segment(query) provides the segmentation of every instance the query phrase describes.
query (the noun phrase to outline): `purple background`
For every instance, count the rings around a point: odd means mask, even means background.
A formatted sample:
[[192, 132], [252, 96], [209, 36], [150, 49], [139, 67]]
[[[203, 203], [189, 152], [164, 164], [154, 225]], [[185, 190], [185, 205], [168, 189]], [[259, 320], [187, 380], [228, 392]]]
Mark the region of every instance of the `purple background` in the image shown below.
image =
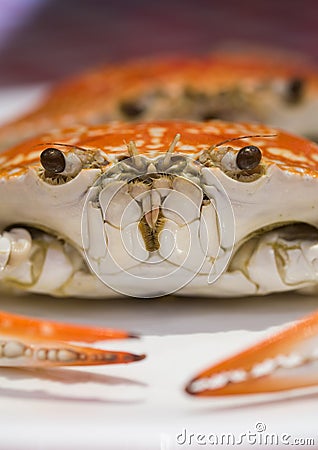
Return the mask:
[[226, 44], [230, 45], [234, 43], [264, 45], [297, 51], [310, 56], [318, 62], [318, 0], [189, 0], [137, 0], [119, 0], [115, 1], [91, 0], [0, 0], [0, 86], [24, 83], [56, 80], [95, 64], [126, 59], [144, 55], [184, 53], [204, 53]]

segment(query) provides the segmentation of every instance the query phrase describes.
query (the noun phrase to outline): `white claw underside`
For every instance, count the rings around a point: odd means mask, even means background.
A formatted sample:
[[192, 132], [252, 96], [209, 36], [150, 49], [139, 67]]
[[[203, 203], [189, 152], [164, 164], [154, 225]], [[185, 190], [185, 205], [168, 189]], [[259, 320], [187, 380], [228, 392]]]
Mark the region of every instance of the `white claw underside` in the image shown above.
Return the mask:
[[[249, 278], [258, 286], [259, 292], [264, 292], [270, 286], [275, 290], [285, 291], [291, 286], [296, 286], [308, 282], [317, 282], [318, 276], [318, 244], [312, 240], [305, 241], [299, 240], [287, 241], [280, 237], [278, 231], [273, 231], [259, 238], [259, 240], [254, 240], [253, 250], [248, 260], [236, 262], [236, 267], [244, 265]], [[244, 255], [248, 256], [248, 250]], [[263, 270], [264, 266], [268, 269]]]
[[271, 333], [263, 340], [223, 360], [217, 362], [194, 377], [186, 387], [188, 393], [206, 396], [223, 395], [237, 395], [266, 393], [317, 386], [318, 382], [317, 374], [318, 364], [318, 311], [298, 322], [286, 326], [277, 333]]
[[4, 232], [2, 236], [0, 234], [0, 271], [5, 269], [7, 265], [14, 267], [18, 266], [22, 263], [29, 257], [31, 250], [32, 239], [30, 233], [26, 230], [22, 228], [13, 228], [8, 232]]
[[44, 345], [38, 344], [29, 344], [14, 340], [2, 340], [0, 343], [0, 365], [3, 367], [26, 366], [30, 366], [39, 361], [47, 361], [59, 363], [69, 363], [75, 361], [83, 356], [73, 350], [54, 347], [54, 344], [48, 344]]
[[276, 377], [282, 377], [299, 376], [302, 371], [313, 370], [312, 364], [316, 364], [318, 367], [317, 355], [314, 354], [306, 357], [302, 355], [294, 353], [287, 355], [277, 355], [275, 358], [267, 359], [252, 366], [250, 370], [236, 370], [228, 371], [209, 377], [200, 379], [193, 384], [193, 392], [199, 392], [208, 389], [214, 390], [234, 383], [238, 383], [270, 375], [274, 375]]
[[0, 271], [5, 269], [5, 266], [6, 268], [10, 256], [11, 248], [11, 241], [7, 237], [1, 236], [0, 237]]
[[[318, 278], [318, 243], [314, 244], [312, 242], [303, 242], [299, 242], [299, 249], [292, 249], [292, 248], [288, 250], [288, 258], [286, 258], [285, 263], [284, 270], [285, 274], [285, 279], [287, 284], [297, 284], [309, 280], [314, 280]], [[288, 265], [288, 270], [285, 269]]]
[[[39, 277], [32, 290], [35, 292], [45, 292], [46, 290], [50, 292], [54, 292], [54, 290], [59, 288], [65, 284], [70, 278], [73, 273], [73, 266], [71, 261], [65, 253], [63, 247], [61, 243], [57, 241], [53, 241], [49, 246], [47, 250], [41, 273]], [[54, 276], [51, 275], [54, 273]]]

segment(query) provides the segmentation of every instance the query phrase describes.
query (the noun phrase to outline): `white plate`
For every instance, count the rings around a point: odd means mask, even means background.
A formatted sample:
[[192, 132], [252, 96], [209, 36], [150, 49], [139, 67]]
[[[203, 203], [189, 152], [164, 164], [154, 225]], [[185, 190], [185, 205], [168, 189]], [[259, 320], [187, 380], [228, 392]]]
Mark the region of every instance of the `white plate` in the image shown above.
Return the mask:
[[[261, 338], [268, 332], [260, 331], [298, 318], [316, 309], [316, 299], [293, 294], [286, 294], [258, 298], [236, 299], [188, 299], [175, 298], [156, 300], [121, 299], [104, 301], [100, 300], [54, 299], [42, 296], [34, 296], [17, 298], [1, 296], [1, 306], [4, 310], [41, 317], [124, 328], [144, 334], [143, 340], [101, 344], [106, 348], [113, 348], [148, 354], [148, 358], [140, 363], [124, 366], [36, 371], [0, 369], [0, 448], [7, 449], [120, 449], [154, 449], [207, 448], [213, 439], [234, 439], [238, 448], [260, 448], [268, 435], [274, 434], [280, 448], [298, 438], [315, 438], [315, 444], [306, 447], [318, 448], [316, 419], [318, 409], [317, 390], [307, 390], [268, 396], [200, 400], [192, 398], [183, 393], [184, 385], [197, 371]], [[27, 108], [43, 94], [43, 86], [29, 88], [20, 88], [0, 93], [0, 120]], [[247, 437], [239, 444], [240, 436], [245, 433]]]

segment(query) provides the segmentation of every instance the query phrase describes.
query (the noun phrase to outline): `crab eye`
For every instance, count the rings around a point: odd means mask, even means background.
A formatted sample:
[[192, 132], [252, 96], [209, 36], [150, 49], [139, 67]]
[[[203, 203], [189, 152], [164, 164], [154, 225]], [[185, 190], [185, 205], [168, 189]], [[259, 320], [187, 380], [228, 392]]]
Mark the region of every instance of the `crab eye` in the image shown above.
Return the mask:
[[236, 160], [237, 167], [242, 170], [250, 170], [256, 168], [259, 164], [261, 160], [262, 156], [262, 154], [259, 148], [255, 146], [249, 145], [251, 146], [242, 147], [244, 148], [240, 149], [237, 155]]
[[66, 164], [65, 158], [63, 152], [55, 148], [47, 148], [41, 153], [40, 160], [42, 165], [45, 170], [49, 173], [55, 174], [63, 172], [65, 170]]

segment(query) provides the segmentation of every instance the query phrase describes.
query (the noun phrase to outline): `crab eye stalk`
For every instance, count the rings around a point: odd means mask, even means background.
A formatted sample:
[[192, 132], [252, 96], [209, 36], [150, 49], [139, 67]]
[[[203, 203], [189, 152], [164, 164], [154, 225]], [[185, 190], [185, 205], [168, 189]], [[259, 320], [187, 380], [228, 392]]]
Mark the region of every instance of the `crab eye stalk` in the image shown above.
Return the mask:
[[[80, 157], [77, 153], [76, 147], [74, 147], [74, 151], [65, 152], [65, 153], [58, 149], [53, 147], [46, 148], [41, 154], [40, 157], [41, 164], [45, 171], [43, 175], [44, 179], [48, 180], [52, 179], [54, 180], [58, 179], [58, 182], [64, 182], [73, 178], [78, 175], [81, 171], [83, 167], [83, 163]], [[66, 148], [70, 146], [66, 144]], [[63, 144], [57, 144], [60, 145], [65, 145]]]
[[236, 163], [238, 168], [242, 170], [251, 170], [256, 168], [259, 164], [261, 160], [262, 156], [262, 154], [259, 148], [255, 146], [249, 145], [251, 146], [246, 146], [239, 150], [239, 151], [236, 158]]
[[54, 174], [62, 173], [65, 169], [66, 165], [66, 161], [63, 152], [55, 148], [46, 148], [41, 154], [40, 158], [41, 164], [45, 170], [49, 173]]

